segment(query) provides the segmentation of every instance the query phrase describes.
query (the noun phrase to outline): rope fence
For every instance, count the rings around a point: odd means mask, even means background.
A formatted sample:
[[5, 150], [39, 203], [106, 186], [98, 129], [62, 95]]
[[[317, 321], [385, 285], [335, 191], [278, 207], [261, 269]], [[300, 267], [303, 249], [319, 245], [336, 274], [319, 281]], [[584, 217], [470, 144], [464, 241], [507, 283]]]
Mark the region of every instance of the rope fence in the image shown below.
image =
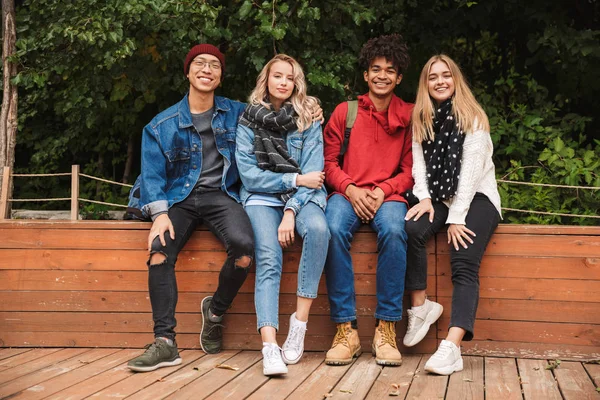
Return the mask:
[[[4, 167], [2, 186], [2, 191], [0, 195], [0, 220], [7, 217], [9, 204], [15, 202], [35, 202], [58, 201], [71, 201], [71, 220], [78, 220], [79, 201], [83, 202], [104, 205], [121, 208], [127, 208], [127, 205], [113, 203], [81, 198], [79, 196], [79, 177], [83, 177], [94, 180], [129, 188], [133, 187], [133, 185], [101, 178], [79, 172], [79, 165], [73, 165], [71, 173], [54, 173], [32, 174], [12, 174], [10, 167]], [[55, 176], [71, 176], [71, 197], [63, 198], [20, 199], [8, 198], [8, 190], [10, 186], [11, 177], [53, 177]], [[592, 187], [525, 182], [497, 179], [499, 183], [545, 187], [590, 190], [600, 190], [600, 187]], [[501, 209], [505, 211], [546, 215], [555, 216], [587, 218], [600, 218], [600, 215], [594, 215], [572, 214], [518, 209], [503, 207]]]

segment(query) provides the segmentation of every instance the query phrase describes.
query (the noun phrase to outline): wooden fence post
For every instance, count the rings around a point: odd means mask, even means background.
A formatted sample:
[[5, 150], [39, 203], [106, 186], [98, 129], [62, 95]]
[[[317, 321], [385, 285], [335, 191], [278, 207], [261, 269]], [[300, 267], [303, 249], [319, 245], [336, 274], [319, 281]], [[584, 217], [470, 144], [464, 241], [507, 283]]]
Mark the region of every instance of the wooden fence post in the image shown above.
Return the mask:
[[11, 182], [10, 181], [11, 176], [10, 172], [11, 168], [8, 166], [4, 166], [3, 171], [3, 175], [2, 186], [0, 196], [0, 220], [7, 219], [7, 217], [9, 206], [9, 202], [8, 195]]
[[71, 176], [72, 174], [71, 185], [71, 220], [78, 220], [78, 216], [79, 210], [78, 212], [79, 205], [78, 201], [79, 191], [79, 179], [80, 165], [72, 165], [72, 171]]

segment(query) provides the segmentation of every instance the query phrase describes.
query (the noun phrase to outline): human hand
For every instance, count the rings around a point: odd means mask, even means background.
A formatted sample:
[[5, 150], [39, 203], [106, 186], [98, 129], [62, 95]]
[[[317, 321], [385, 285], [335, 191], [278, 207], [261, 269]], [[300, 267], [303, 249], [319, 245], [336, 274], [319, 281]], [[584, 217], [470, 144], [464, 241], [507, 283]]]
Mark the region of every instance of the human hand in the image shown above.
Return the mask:
[[376, 214], [378, 210], [381, 206], [383, 203], [385, 198], [385, 194], [383, 190], [379, 187], [377, 187], [371, 191], [371, 204], [372, 204], [374, 208], [374, 213], [372, 214]]
[[349, 185], [346, 189], [345, 193], [358, 217], [365, 223], [369, 221], [373, 218], [375, 213], [374, 200], [377, 200], [378, 196], [374, 193], [367, 189], [358, 188], [354, 185]]
[[321, 125], [325, 122], [324, 113], [323, 115], [323, 110], [319, 104], [316, 104], [314, 109], [313, 110], [312, 119], [313, 117], [313, 122], [319, 121]]
[[465, 240], [472, 244], [474, 243], [472, 238], [468, 235], [475, 237], [477, 235], [463, 224], [450, 224], [447, 231], [448, 240], [448, 244], [452, 243], [456, 251], [460, 250], [459, 249], [458, 244], [460, 244], [463, 248], [467, 249], [468, 247]]
[[426, 198], [421, 200], [418, 204], [412, 207], [407, 213], [404, 220], [411, 220], [414, 216], [414, 221], [417, 221], [424, 213], [429, 213], [429, 220], [432, 224], [434, 217], [434, 209], [430, 198]]
[[321, 171], [315, 171], [305, 174], [299, 174], [296, 179], [296, 186], [302, 186], [307, 187], [313, 189], [319, 189], [323, 185], [325, 177], [325, 173]]
[[148, 251], [151, 251], [153, 240], [158, 236], [162, 245], [162, 246], [166, 246], [166, 243], [164, 235], [166, 231], [169, 231], [170, 237], [173, 241], [175, 239], [175, 235], [174, 228], [169, 217], [167, 213], [165, 213], [158, 216], [154, 221], [149, 233], [148, 240]]
[[278, 228], [278, 240], [282, 248], [286, 248], [290, 246], [294, 243], [295, 238], [294, 234], [295, 226], [295, 213], [291, 210], [287, 209], [284, 213], [282, 220]]

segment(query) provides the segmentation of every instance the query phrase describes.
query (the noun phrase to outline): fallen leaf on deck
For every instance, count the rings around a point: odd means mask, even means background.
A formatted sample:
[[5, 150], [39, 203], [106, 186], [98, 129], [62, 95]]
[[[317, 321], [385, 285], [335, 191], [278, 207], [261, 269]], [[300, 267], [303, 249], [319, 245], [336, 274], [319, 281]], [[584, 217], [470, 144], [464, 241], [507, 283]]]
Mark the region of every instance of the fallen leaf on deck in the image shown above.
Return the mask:
[[473, 382], [473, 380], [469, 378], [463, 378], [463, 381], [468, 382]]
[[338, 390], [342, 393], [347, 393], [351, 394], [353, 393], [352, 390], [339, 389], [341, 390]]
[[164, 378], [159, 378], [155, 381], [160, 382], [164, 382]]
[[333, 394], [331, 393], [327, 393], [323, 395], [324, 398], [328, 398], [333, 397]]
[[533, 369], [537, 371], [541, 368], [539, 367], [534, 367]]
[[399, 386], [398, 384], [391, 384], [393, 390], [389, 393], [389, 396], [398, 396], [400, 395]]
[[214, 367], [216, 368], [225, 369], [234, 371], [238, 371], [239, 369], [239, 367], [235, 367], [225, 364], [219, 364]]
[[598, 360], [593, 360], [587, 361], [584, 363], [589, 364], [599, 364], [600, 366], [600, 359], [596, 359]]
[[553, 370], [559, 367], [561, 361], [557, 359], [558, 360], [553, 361], [550, 361], [548, 365], [544, 368], [547, 370]]

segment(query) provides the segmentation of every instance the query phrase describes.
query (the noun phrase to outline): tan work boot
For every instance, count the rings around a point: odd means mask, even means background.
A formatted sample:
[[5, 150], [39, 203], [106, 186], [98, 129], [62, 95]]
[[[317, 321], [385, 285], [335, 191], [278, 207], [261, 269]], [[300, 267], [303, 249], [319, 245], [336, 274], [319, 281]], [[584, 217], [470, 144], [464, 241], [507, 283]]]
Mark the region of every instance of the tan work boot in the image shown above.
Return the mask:
[[337, 324], [337, 332], [334, 338], [331, 349], [326, 353], [325, 363], [329, 365], [342, 365], [351, 364], [353, 357], [358, 357], [362, 353], [361, 349], [358, 331], [352, 328], [350, 322]]
[[372, 345], [372, 349], [373, 355], [375, 355], [377, 364], [381, 365], [394, 366], [401, 365], [402, 361], [401, 355], [397, 347], [396, 341], [395, 322], [380, 320], [377, 328], [376, 329]]

